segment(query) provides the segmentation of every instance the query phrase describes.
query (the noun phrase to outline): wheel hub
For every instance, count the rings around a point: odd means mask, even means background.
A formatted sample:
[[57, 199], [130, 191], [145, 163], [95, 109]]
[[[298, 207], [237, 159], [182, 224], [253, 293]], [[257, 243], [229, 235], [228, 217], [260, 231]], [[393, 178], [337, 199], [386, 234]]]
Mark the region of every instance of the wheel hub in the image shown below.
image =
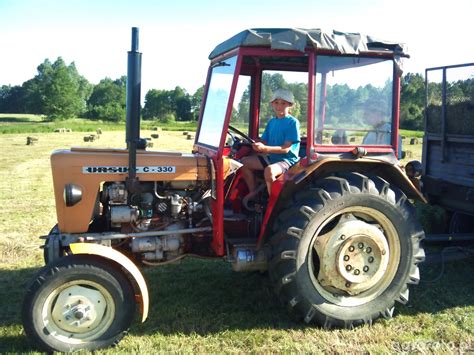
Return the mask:
[[383, 276], [387, 268], [389, 257], [389, 247], [383, 232], [377, 225], [370, 224], [356, 218], [349, 214], [344, 214], [337, 226], [328, 233], [317, 237], [315, 245], [320, 261], [320, 267], [318, 278], [320, 284], [331, 291], [342, 292], [352, 295], [356, 295], [373, 287]]
[[92, 330], [101, 322], [106, 310], [106, 301], [100, 292], [84, 286], [74, 285], [63, 290], [58, 296], [55, 304], [52, 310], [52, 315], [54, 323], [62, 330], [73, 333], [84, 333]]

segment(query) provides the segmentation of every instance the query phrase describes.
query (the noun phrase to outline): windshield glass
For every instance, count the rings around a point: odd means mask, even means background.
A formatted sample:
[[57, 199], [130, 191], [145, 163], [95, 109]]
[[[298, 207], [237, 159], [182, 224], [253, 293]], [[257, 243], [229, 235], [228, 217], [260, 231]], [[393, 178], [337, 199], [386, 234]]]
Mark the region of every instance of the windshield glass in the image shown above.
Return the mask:
[[199, 134], [198, 143], [214, 147], [218, 147], [222, 133], [227, 108], [236, 65], [237, 58], [233, 57], [216, 64], [212, 71], [211, 77], [204, 110]]
[[392, 101], [394, 64], [392, 60], [364, 57], [318, 56], [316, 62], [316, 77], [315, 144], [341, 144], [390, 145], [392, 128]]

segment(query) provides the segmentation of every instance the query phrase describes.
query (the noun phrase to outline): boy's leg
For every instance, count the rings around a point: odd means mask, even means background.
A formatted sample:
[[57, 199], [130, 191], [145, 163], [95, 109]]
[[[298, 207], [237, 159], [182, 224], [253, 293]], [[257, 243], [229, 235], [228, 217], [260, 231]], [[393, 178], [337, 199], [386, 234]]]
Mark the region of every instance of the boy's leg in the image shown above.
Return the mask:
[[241, 167], [242, 175], [247, 185], [249, 190], [249, 195], [256, 190], [256, 184], [254, 172], [258, 170], [262, 170], [265, 169], [257, 155], [251, 155], [243, 158], [242, 160], [243, 166]]
[[269, 197], [271, 194], [271, 190], [272, 184], [280, 175], [284, 173], [289, 169], [290, 165], [283, 161], [282, 162], [278, 162], [267, 166], [264, 171], [264, 176], [268, 191]]

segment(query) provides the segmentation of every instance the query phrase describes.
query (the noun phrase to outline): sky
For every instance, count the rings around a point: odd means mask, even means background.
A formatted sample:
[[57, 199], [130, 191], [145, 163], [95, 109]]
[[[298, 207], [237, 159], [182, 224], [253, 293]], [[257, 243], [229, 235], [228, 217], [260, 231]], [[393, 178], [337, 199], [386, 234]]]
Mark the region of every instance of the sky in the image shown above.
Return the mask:
[[411, 58], [404, 61], [404, 71], [424, 74], [424, 68], [469, 62], [474, 62], [474, 0], [239, 0], [235, 1], [219, 0], [0, 0], [0, 85], [19, 85], [37, 75], [37, 68], [46, 58], [53, 62], [61, 56], [67, 64], [74, 62], [80, 74], [95, 85], [105, 77], [115, 79], [127, 74], [127, 52], [131, 47], [131, 27], [139, 27], [139, 51], [143, 53], [142, 64], [142, 97], [150, 89], [173, 89], [178, 85], [191, 94], [204, 84], [209, 63], [208, 54], [220, 43], [247, 28], [280, 27], [318, 28], [361, 33], [387, 40], [406, 43]]

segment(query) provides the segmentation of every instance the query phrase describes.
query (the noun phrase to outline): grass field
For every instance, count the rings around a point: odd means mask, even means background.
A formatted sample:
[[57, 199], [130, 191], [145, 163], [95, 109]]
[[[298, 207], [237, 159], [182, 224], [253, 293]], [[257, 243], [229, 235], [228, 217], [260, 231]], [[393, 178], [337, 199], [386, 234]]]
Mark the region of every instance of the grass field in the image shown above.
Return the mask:
[[[146, 353], [165, 352], [228, 353], [331, 352], [335, 353], [356, 352], [392, 353], [397, 352], [420, 353], [454, 353], [474, 351], [474, 288], [472, 282], [474, 267], [470, 260], [445, 263], [444, 270], [440, 264], [421, 265], [422, 283], [411, 290], [408, 306], [397, 305], [395, 318], [352, 330], [323, 330], [317, 327], [305, 327], [289, 318], [284, 308], [277, 302], [266, 276], [256, 273], [233, 273], [229, 265], [219, 259], [209, 261], [186, 259], [180, 264], [145, 270], [151, 294], [151, 308], [148, 321], [144, 324], [134, 323], [128, 336], [124, 338], [117, 348], [106, 350], [98, 353]], [[103, 137], [91, 143], [83, 143], [84, 133], [37, 133], [38, 142], [32, 146], [26, 146], [26, 134], [0, 134], [0, 202], [3, 207], [0, 214], [0, 353], [35, 352], [34, 348], [24, 336], [20, 318], [20, 309], [26, 283], [42, 264], [39, 235], [47, 234], [56, 221], [49, 158], [51, 150], [73, 146], [125, 147], [124, 131], [104, 131]], [[192, 144], [181, 132], [160, 132], [160, 138], [154, 141], [154, 149], [190, 152]], [[421, 145], [407, 146], [415, 157], [421, 155]], [[141, 136], [148, 138], [153, 131], [144, 131]]]
[[[75, 132], [94, 132], [98, 129], [109, 131], [122, 131], [125, 125], [124, 121], [116, 123], [107, 121], [83, 119], [82, 118], [70, 119], [63, 121], [51, 121], [45, 120], [45, 117], [41, 115], [25, 114], [0, 114], [0, 134], [11, 134], [15, 133], [20, 134], [50, 133], [56, 130], [66, 129]], [[184, 130], [188, 130], [192, 131], [196, 129], [196, 122], [175, 122], [173, 123], [159, 123], [160, 128], [171, 131]], [[151, 129], [158, 124], [153, 121], [147, 121], [143, 120], [141, 123], [141, 128], [146, 129]]]

